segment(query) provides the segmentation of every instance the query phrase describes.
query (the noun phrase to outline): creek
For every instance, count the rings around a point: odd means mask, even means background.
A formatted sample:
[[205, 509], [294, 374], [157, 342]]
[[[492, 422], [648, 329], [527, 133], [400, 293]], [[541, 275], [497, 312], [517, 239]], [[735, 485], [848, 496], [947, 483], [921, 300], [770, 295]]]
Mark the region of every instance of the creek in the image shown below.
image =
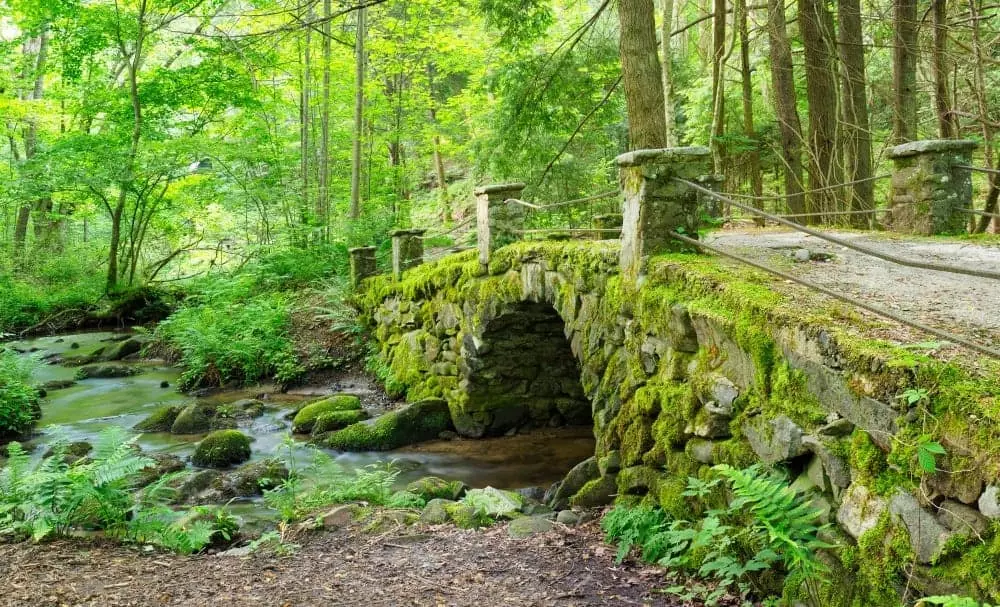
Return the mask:
[[[9, 342], [4, 345], [35, 361], [33, 381], [37, 385], [60, 381], [76, 381], [67, 388], [50, 390], [41, 402], [43, 412], [34, 436], [25, 442], [39, 458], [54, 440], [94, 442], [101, 431], [113, 425], [129, 430], [163, 405], [184, 405], [199, 400], [222, 405], [253, 397], [266, 403], [265, 414], [239, 429], [253, 438], [252, 460], [288, 454], [283, 445], [291, 427], [285, 416], [306, 400], [333, 392], [328, 386], [314, 386], [284, 394], [274, 386], [262, 385], [244, 389], [220, 391], [198, 398], [177, 391], [181, 370], [156, 360], [139, 360], [126, 363], [139, 369], [139, 374], [121, 378], [75, 380], [78, 368], [59, 364], [60, 357], [86, 355], [123, 338], [124, 333], [96, 332], [67, 335], [49, 336]], [[433, 441], [382, 453], [329, 453], [344, 469], [352, 470], [372, 464], [393, 461], [400, 470], [399, 486], [428, 475], [460, 480], [475, 488], [489, 486], [505, 489], [541, 486], [545, 488], [565, 475], [576, 463], [594, 454], [593, 430], [587, 426], [537, 430], [500, 438], [472, 440], [462, 439]], [[164, 432], [140, 434], [137, 441], [145, 452], [166, 452], [186, 460], [204, 435], [177, 435]], [[384, 396], [361, 390], [362, 403], [374, 416], [384, 411]], [[254, 510], [254, 503], [241, 505], [241, 510]], [[300, 441], [308, 440], [307, 436], [296, 437]]]

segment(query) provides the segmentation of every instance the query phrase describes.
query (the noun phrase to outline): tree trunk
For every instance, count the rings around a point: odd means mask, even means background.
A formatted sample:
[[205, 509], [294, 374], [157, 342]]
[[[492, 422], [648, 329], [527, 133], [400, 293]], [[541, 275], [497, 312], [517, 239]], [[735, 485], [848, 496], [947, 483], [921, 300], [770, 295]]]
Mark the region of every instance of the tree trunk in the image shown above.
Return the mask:
[[959, 133], [957, 116], [952, 113], [951, 100], [948, 79], [950, 70], [947, 55], [948, 28], [947, 19], [947, 0], [932, 0], [933, 6], [934, 30], [934, 40], [932, 69], [935, 88], [935, 105], [938, 122], [939, 136], [944, 139], [956, 138]]
[[[993, 123], [990, 116], [985, 76], [985, 59], [981, 33], [980, 16], [982, 11], [976, 0], [969, 0], [970, 15], [972, 22], [973, 51], [975, 56], [974, 69], [975, 94], [984, 143], [984, 157], [987, 168], [996, 168], [993, 140], [995, 134]], [[997, 213], [1000, 196], [1000, 175], [990, 174], [988, 178], [989, 188], [984, 209], [985, 212], [993, 214]], [[980, 233], [985, 232], [992, 223], [994, 231], [1000, 226], [1000, 222], [988, 216], [981, 216], [974, 232]]]
[[630, 149], [656, 149], [666, 146], [666, 130], [661, 66], [658, 59], [653, 0], [619, 0], [618, 7], [620, 26], [620, 53], [629, 127]]
[[662, 0], [662, 16], [661, 39], [662, 63], [662, 74], [664, 98], [665, 136], [666, 146], [671, 147], [676, 145], [676, 140], [674, 124], [675, 118], [673, 105], [672, 68], [672, 42], [671, 33], [673, 29], [673, 19], [675, 0]]
[[[869, 179], [872, 175], [871, 140], [866, 92], [865, 65], [861, 17], [860, 0], [840, 0], [838, 16], [839, 20], [840, 50], [842, 65], [842, 102], [844, 145], [847, 180], [854, 181]], [[849, 211], [874, 209], [874, 183], [869, 181], [847, 187]], [[871, 214], [850, 215], [852, 226], [862, 228], [870, 225]]]
[[[759, 197], [763, 195], [763, 187], [757, 138], [753, 116], [753, 93], [752, 78], [749, 54], [748, 8], [745, 0], [737, 0], [736, 11], [736, 25], [739, 32], [740, 41], [741, 75], [744, 136], [748, 139], [752, 147], [749, 153], [749, 168], [753, 195]], [[760, 226], [764, 225], [763, 218], [755, 217], [755, 222]]]
[[916, 139], [917, 112], [916, 97], [917, 38], [917, 0], [894, 0], [894, 37], [893, 60], [894, 116], [894, 135], [896, 143], [904, 143]]
[[323, 64], [322, 75], [321, 129], [318, 188], [318, 194], [315, 207], [316, 216], [320, 226], [324, 226], [323, 240], [326, 240], [326, 229], [328, 229], [329, 201], [329, 137], [331, 78], [331, 54], [330, 21], [332, 9], [330, 0], [323, 0], [323, 15], [324, 21], [322, 29], [323, 33], [322, 48]]
[[[300, 207], [300, 219], [305, 220], [311, 200], [310, 183], [310, 164], [311, 149], [310, 139], [311, 127], [310, 123], [311, 111], [311, 28], [305, 28], [303, 55], [303, 67], [300, 122], [301, 126], [300, 136], [301, 154], [302, 196]], [[312, 12], [311, 7], [306, 16], [307, 21], [312, 21]]]
[[[836, 57], [833, 34], [833, 22], [824, 0], [798, 0], [800, 29], [804, 46], [809, 126], [808, 148], [809, 158], [808, 170], [810, 190], [815, 190], [838, 183], [837, 175], [841, 173], [836, 152], [838, 148], [837, 127], [837, 96]], [[807, 198], [807, 213], [818, 213], [840, 210], [837, 192], [832, 189], [811, 193]], [[806, 222], [815, 222], [817, 217], [806, 217]]]
[[355, 52], [356, 58], [356, 68], [355, 79], [356, 87], [354, 113], [354, 131], [352, 153], [352, 168], [350, 214], [350, 219], [358, 219], [360, 215], [362, 159], [362, 143], [364, 124], [364, 107], [365, 97], [364, 93], [366, 64], [366, 52], [365, 47], [367, 8], [358, 9]]
[[805, 205], [802, 182], [803, 171], [801, 142], [803, 141], [802, 129], [797, 107], [791, 48], [787, 34], [784, 0], [768, 0], [768, 31], [771, 60], [771, 77], [775, 108], [780, 135], [784, 182], [788, 211], [793, 214], [805, 213]]

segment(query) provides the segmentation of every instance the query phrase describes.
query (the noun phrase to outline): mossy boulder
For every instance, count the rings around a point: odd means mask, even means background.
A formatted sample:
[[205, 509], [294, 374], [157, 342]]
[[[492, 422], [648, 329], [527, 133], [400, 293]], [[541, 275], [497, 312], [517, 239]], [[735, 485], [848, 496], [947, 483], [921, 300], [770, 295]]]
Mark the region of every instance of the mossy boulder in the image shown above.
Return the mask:
[[464, 503], [458, 502], [444, 505], [446, 511], [449, 519], [457, 526], [464, 529], [471, 529], [488, 526], [493, 523], [492, 519], [474, 507]]
[[197, 434], [208, 432], [212, 426], [212, 419], [214, 412], [211, 407], [197, 403], [185, 407], [177, 416], [170, 428], [171, 433], [176, 434]]
[[250, 457], [251, 451], [250, 446], [251, 438], [236, 430], [223, 430], [213, 432], [207, 436], [199, 443], [191, 460], [196, 466], [211, 468], [224, 468], [247, 461]]
[[119, 361], [133, 355], [139, 354], [143, 347], [149, 340], [147, 337], [133, 336], [109, 346], [105, 348], [101, 355], [101, 359], [108, 361]]
[[552, 530], [554, 526], [549, 517], [544, 516], [527, 516], [518, 518], [509, 523], [508, 532], [511, 538], [517, 539], [521, 539], [525, 538]]
[[585, 508], [590, 508], [608, 505], [614, 501], [614, 497], [617, 493], [617, 484], [615, 475], [607, 475], [588, 482], [574, 495], [569, 500], [570, 505], [574, 507]]
[[[63, 456], [65, 462], [70, 465], [77, 463], [86, 458], [92, 450], [92, 446], [89, 442], [81, 441], [62, 445], [61, 449]], [[51, 457], [57, 453], [57, 447], [52, 447], [47, 450], [42, 457], [46, 458]]]
[[136, 375], [142, 372], [138, 368], [129, 366], [109, 364], [104, 365], [87, 365], [78, 369], [76, 373], [76, 379], [102, 379], [123, 378]]
[[468, 489], [467, 485], [460, 481], [447, 481], [438, 477], [429, 476], [407, 484], [406, 490], [412, 493], [419, 495], [424, 499], [429, 501], [437, 499], [444, 499], [454, 501], [462, 497]]
[[133, 429], [139, 432], [169, 432], [183, 409], [176, 406], [165, 406], [159, 408], [146, 418], [135, 426]]
[[294, 417], [292, 430], [296, 433], [305, 434], [312, 432], [317, 419], [323, 414], [332, 412], [357, 411], [362, 409], [360, 399], [353, 395], [339, 394], [307, 405], [298, 411]]
[[312, 429], [312, 436], [318, 436], [345, 428], [353, 424], [367, 420], [370, 416], [364, 409], [359, 410], [339, 411], [328, 411], [319, 415], [316, 419]]
[[447, 523], [449, 519], [447, 507], [455, 503], [454, 501], [443, 499], [433, 499], [428, 501], [421, 514], [420, 522], [431, 525], [439, 525]]
[[216, 408], [214, 413], [213, 426], [218, 429], [223, 429], [228, 426], [230, 427], [238, 423], [247, 421], [263, 416], [265, 407], [264, 402], [254, 399], [242, 399], [237, 401], [221, 405]]
[[436, 439], [441, 432], [453, 429], [450, 413], [446, 402], [439, 399], [427, 399], [407, 406], [400, 410], [384, 414], [373, 421], [356, 423], [325, 438], [322, 444], [329, 448], [344, 451], [385, 451], [420, 442]]
[[246, 464], [218, 479], [214, 484], [222, 494], [224, 499], [231, 499], [237, 497], [249, 497], [261, 495], [265, 489], [271, 489], [279, 485], [289, 477], [289, 471], [280, 460], [271, 458]]
[[518, 517], [524, 505], [524, 498], [515, 492], [502, 490], [491, 487], [480, 489], [470, 489], [461, 501], [473, 507], [479, 512], [492, 519], [502, 518], [511, 519]]

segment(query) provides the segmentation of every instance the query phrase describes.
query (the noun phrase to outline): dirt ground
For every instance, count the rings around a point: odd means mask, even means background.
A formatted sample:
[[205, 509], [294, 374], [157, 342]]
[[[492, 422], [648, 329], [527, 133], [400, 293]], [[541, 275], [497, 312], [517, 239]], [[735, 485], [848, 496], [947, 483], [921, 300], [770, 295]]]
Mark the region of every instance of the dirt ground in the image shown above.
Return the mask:
[[[875, 258], [803, 233], [782, 229], [738, 228], [716, 232], [707, 237], [707, 242], [772, 266], [834, 290], [889, 309], [904, 316], [989, 346], [1000, 347], [1000, 316], [996, 310], [1000, 281], [951, 273], [910, 268]], [[881, 233], [823, 230], [845, 240], [913, 260], [1000, 271], [1000, 244], [933, 238], [905, 237]], [[832, 256], [826, 261], [794, 262], [791, 257], [798, 248]], [[922, 342], [941, 341], [933, 336], [907, 329], [898, 332], [899, 341]]]
[[614, 548], [603, 544], [596, 521], [577, 528], [559, 527], [545, 534], [522, 540], [510, 539], [505, 525], [479, 531], [467, 531], [448, 526], [427, 528], [407, 527], [376, 535], [354, 528], [316, 534], [302, 539], [299, 551], [291, 557], [212, 555], [184, 557], [127, 547], [67, 541], [43, 545], [24, 544], [0, 546], [0, 605], [21, 607], [76, 606], [228, 606], [261, 605], [289, 607], [308, 606], [474, 606], [565, 607], [599, 605], [681, 606], [685, 603], [655, 591], [669, 585], [662, 570], [633, 563], [614, 565]]

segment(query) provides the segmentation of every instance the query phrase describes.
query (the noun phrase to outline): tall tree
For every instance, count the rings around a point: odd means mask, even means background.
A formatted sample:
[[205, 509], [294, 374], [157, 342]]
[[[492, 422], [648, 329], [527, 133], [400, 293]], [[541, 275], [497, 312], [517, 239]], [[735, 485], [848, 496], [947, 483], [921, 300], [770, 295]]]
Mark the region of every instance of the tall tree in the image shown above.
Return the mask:
[[894, 0], [893, 88], [894, 92], [894, 138], [898, 144], [916, 139], [917, 123], [916, 71], [917, 65], [918, 45], [917, 0]]
[[657, 54], [657, 46], [653, 0], [619, 0], [618, 9], [620, 28], [619, 41], [624, 88], [628, 114], [630, 149], [652, 149], [665, 147], [667, 141], [661, 67]]
[[319, 151], [319, 169], [315, 210], [316, 218], [323, 230], [323, 238], [326, 239], [329, 219], [330, 198], [329, 193], [330, 165], [330, 122], [331, 66], [332, 55], [331, 42], [331, 25], [332, 13], [331, 0], [323, 0], [322, 49], [322, 70], [321, 113], [320, 117], [321, 129]]
[[935, 91], [934, 98], [938, 124], [939, 137], [946, 139], [956, 138], [958, 134], [958, 120], [951, 106], [951, 95], [949, 84], [949, 78], [951, 63], [948, 58], [948, 38], [949, 26], [947, 22], [947, 0], [931, 0], [933, 5], [934, 35], [932, 69]]
[[367, 35], [367, 8], [362, 7], [357, 12], [357, 22], [355, 48], [355, 86], [354, 119], [354, 132], [352, 142], [352, 157], [351, 194], [349, 215], [351, 219], [359, 219], [361, 210], [362, 141], [364, 133], [365, 77], [366, 73], [367, 59], [365, 39]]
[[805, 212], [805, 203], [802, 178], [803, 172], [801, 144], [803, 140], [802, 129], [797, 107], [791, 48], [787, 33], [784, 0], [768, 0], [768, 18], [767, 25], [771, 62], [771, 83], [781, 145], [782, 170], [788, 209], [793, 214], [801, 214]]
[[[842, 69], [842, 103], [844, 152], [847, 181], [860, 181], [848, 189], [849, 197], [848, 209], [854, 211], [874, 209], [874, 183], [868, 180], [872, 175], [871, 140], [866, 89], [865, 63], [860, 4], [860, 0], [840, 0], [838, 13], [840, 50]], [[851, 215], [851, 223], [858, 228], [869, 224], [870, 215]]]
[[[753, 194], [758, 197], [762, 196], [763, 190], [763, 183], [760, 165], [760, 157], [753, 113], [753, 97], [752, 76], [750, 60], [750, 46], [748, 22], [748, 8], [745, 0], [736, 0], [736, 7], [735, 18], [740, 41], [741, 79], [743, 115], [743, 133], [751, 146], [749, 153], [749, 169]], [[755, 218], [759, 225], [763, 225], [762, 219]]]
[[665, 126], [665, 139], [667, 147], [676, 145], [675, 126], [672, 73], [673, 53], [672, 37], [676, 0], [662, 0], [661, 25], [662, 77], [663, 81]]
[[724, 153], [723, 136], [725, 132], [725, 86], [726, 38], [727, 0], [714, 0], [712, 40], [712, 67], [711, 71], [712, 93], [712, 122], [710, 144], [712, 152], [713, 166], [716, 173], [721, 173], [723, 169], [723, 159]]
[[[837, 191], [821, 189], [838, 183], [840, 170], [837, 152], [839, 145], [837, 134], [838, 129], [836, 59], [833, 20], [824, 0], [798, 0], [800, 30], [805, 53], [806, 92], [809, 122], [808, 151], [809, 158], [808, 169], [810, 193], [807, 197], [808, 212], [817, 213], [839, 209]], [[817, 216], [807, 217], [807, 222], [817, 221]]]

